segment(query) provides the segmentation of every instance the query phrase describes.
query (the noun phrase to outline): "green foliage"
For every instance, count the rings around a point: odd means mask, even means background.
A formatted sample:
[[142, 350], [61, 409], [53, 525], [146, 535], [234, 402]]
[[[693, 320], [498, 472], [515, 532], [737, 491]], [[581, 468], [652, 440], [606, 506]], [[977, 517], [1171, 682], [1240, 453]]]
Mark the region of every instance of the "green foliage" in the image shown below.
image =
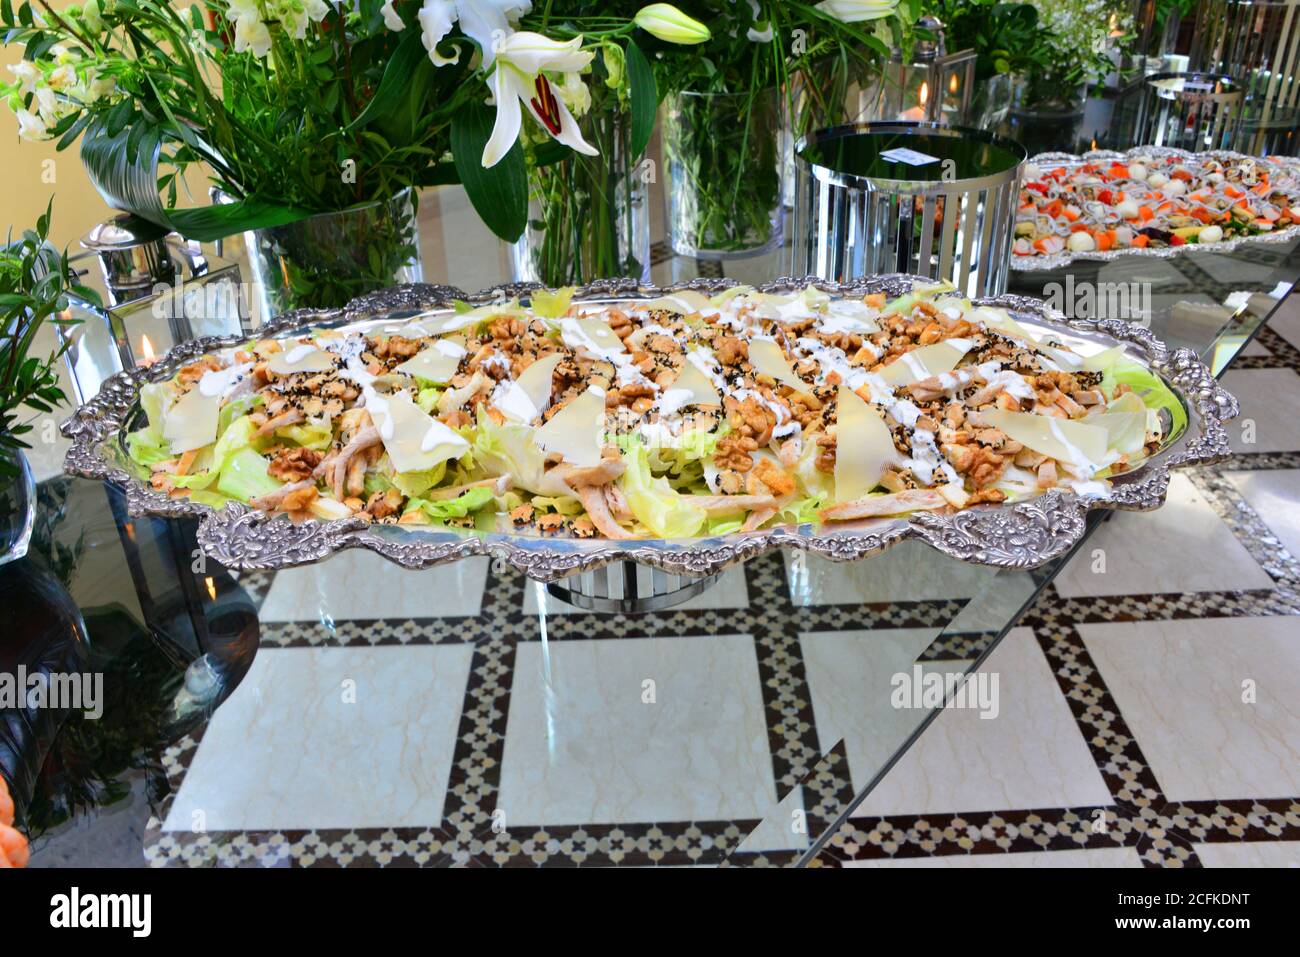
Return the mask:
[[[74, 321], [59, 314], [68, 308], [68, 292], [98, 305], [98, 294], [79, 284], [65, 253], [60, 254], [47, 244], [51, 210], [49, 206], [32, 230], [25, 230], [18, 241], [9, 240], [0, 252], [0, 449], [15, 451], [31, 447], [22, 437], [32, 431], [33, 425], [23, 418], [22, 408], [49, 414], [67, 399], [59, 386], [55, 366], [66, 345], [45, 357], [33, 353], [36, 335], [44, 323], [68, 324]], [[16, 472], [12, 465], [0, 459], [0, 477], [8, 477]]]
[[926, 12], [936, 15], [945, 25], [946, 44], [949, 51], [972, 49], [977, 53], [976, 78], [981, 81], [999, 73], [1022, 74], [1047, 67], [1043, 60], [1044, 42], [1046, 31], [1040, 22], [1037, 9], [1030, 3], [1008, 3], [1001, 0], [931, 0], [926, 5]]

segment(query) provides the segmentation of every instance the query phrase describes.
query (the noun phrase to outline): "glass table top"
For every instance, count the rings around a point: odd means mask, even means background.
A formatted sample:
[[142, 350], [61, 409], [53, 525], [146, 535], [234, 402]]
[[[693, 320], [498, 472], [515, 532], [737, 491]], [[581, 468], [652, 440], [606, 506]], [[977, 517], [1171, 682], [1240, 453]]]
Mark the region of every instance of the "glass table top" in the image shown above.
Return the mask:
[[[32, 865], [479, 865], [796, 864], [807, 860], [938, 712], [932, 689], [950, 689], [981, 662], [1069, 558], [1032, 571], [1002, 571], [966, 565], [913, 542], [860, 562], [836, 564], [805, 555], [769, 555], [734, 568], [686, 604], [645, 615], [604, 615], [567, 606], [518, 572], [483, 558], [411, 573], [370, 554], [345, 553], [315, 565], [272, 573], [234, 574], [201, 556], [192, 522], [127, 517], [120, 492], [103, 484], [54, 476], [41, 483], [37, 533], [28, 559], [0, 568], [0, 594], [32, 604], [24, 641], [3, 646], [4, 671], [22, 664], [102, 674], [99, 715], [48, 712], [0, 725], [0, 754], [32, 838]], [[1229, 252], [1080, 264], [1054, 272], [1012, 273], [1012, 292], [1051, 297], [1053, 284], [1135, 284], [1146, 323], [1169, 345], [1191, 348], [1221, 373], [1300, 279], [1300, 250], [1293, 244], [1251, 244]], [[425, 280], [476, 289], [509, 280], [506, 254], [476, 224], [462, 192], [444, 188], [421, 198]], [[673, 257], [660, 242], [652, 276], [659, 284], [715, 274], [755, 283], [783, 274], [783, 252], [721, 264]], [[966, 706], [996, 709], [996, 692], [973, 676]], [[240, 243], [232, 239], [223, 254], [237, 261]]]

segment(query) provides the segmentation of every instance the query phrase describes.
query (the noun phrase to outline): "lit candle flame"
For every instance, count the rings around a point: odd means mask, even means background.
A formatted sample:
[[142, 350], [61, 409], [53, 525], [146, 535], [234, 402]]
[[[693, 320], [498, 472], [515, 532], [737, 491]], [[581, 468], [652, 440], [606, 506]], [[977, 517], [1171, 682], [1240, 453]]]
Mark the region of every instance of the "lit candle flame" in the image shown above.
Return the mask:
[[1090, 144], [1090, 150], [1097, 150], [1097, 143], [1094, 137]]
[[217, 597], [217, 594], [213, 577], [208, 576], [204, 579], [207, 591], [211, 599], [215, 601]]
[[141, 347], [143, 360], [147, 363], [156, 360], [156, 352], [148, 336], [142, 334]]
[[957, 74], [954, 73], [951, 77], [949, 85], [949, 92], [954, 94], [958, 92], [959, 86], [959, 80]]
[[923, 107], [927, 104], [929, 91], [928, 90], [928, 82], [923, 82], [920, 87], [919, 92], [919, 104]]

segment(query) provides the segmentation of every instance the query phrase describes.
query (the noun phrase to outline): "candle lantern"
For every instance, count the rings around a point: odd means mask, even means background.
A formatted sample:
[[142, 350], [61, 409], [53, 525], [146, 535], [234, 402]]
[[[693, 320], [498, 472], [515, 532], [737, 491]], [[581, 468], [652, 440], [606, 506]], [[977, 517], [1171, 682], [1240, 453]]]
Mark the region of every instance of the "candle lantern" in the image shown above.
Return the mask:
[[794, 213], [792, 273], [842, 282], [879, 273], [907, 273], [950, 282], [970, 296], [994, 296], [1006, 291], [1021, 169], [1027, 154], [1018, 143], [982, 130], [897, 122], [850, 125], [822, 131], [802, 140], [795, 150], [798, 173]]
[[133, 217], [120, 216], [94, 227], [81, 242], [86, 252], [71, 258], [90, 285], [99, 287], [103, 302], [102, 308], [70, 296], [66, 318], [81, 320], [58, 328], [77, 400], [83, 403], [96, 394], [104, 380], [119, 371], [148, 364], [175, 345], [202, 336], [247, 334], [249, 330], [247, 302], [238, 265], [207, 257], [201, 247]]
[[958, 125], [970, 121], [975, 90], [975, 50], [964, 50], [949, 54], [946, 49], [943, 24], [934, 16], [924, 16], [916, 24], [928, 34], [915, 44], [911, 62], [903, 63], [901, 52], [896, 48], [889, 63], [884, 66], [878, 79], [862, 93], [856, 115], [857, 121], [920, 121]]

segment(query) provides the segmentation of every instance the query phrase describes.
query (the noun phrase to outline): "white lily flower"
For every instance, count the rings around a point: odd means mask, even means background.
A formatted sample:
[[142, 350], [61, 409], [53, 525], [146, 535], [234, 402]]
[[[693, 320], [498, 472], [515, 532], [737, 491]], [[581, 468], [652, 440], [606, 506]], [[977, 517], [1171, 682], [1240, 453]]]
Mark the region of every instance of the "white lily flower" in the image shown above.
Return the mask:
[[59, 102], [54, 91], [46, 85], [35, 89], [35, 101], [41, 120], [47, 125], [52, 125], [58, 122], [59, 116]]
[[395, 0], [386, 0], [381, 7], [381, 12], [386, 26], [392, 31], [401, 31], [405, 25], [393, 6]]
[[536, 33], [524, 31], [509, 35], [497, 44], [494, 72], [489, 79], [496, 108], [496, 118], [492, 134], [485, 147], [481, 162], [484, 167], [492, 167], [503, 158], [518, 138], [522, 121], [521, 102], [525, 105], [539, 124], [555, 139], [586, 155], [598, 155], [598, 151], [584, 141], [575, 119], [563, 100], [556, 96], [544, 71], [562, 74], [575, 73], [587, 67], [595, 54], [581, 50], [582, 38], [576, 37], [564, 43]]
[[899, 0], [823, 0], [815, 5], [816, 9], [845, 23], [860, 22], [882, 18], [891, 15], [898, 5]]
[[274, 15], [280, 22], [289, 35], [295, 39], [305, 39], [309, 23], [322, 21], [330, 10], [323, 0], [288, 0], [281, 3]]
[[261, 21], [261, 13], [256, 0], [229, 0], [226, 18], [237, 23], [246, 20]]
[[115, 93], [117, 88], [116, 79], [111, 76], [101, 76], [96, 74], [88, 77], [87, 88], [89, 98], [92, 102], [102, 98], [110, 96]]
[[32, 62], [27, 60], [23, 60], [16, 64], [9, 65], [8, 69], [21, 84], [21, 92], [25, 94], [34, 92], [40, 73]]
[[511, 32], [511, 24], [530, 11], [532, 7], [531, 0], [426, 0], [418, 16], [422, 30], [422, 39], [433, 63], [439, 66], [457, 62], [460, 56], [445, 57], [438, 53], [436, 47], [448, 35], [454, 23], [459, 22], [460, 29], [478, 45], [482, 52], [484, 69], [491, 69], [495, 56], [494, 46]]
[[77, 78], [75, 67], [70, 64], [65, 64], [58, 67], [49, 74], [48, 79], [49, 86], [55, 90], [60, 90], [75, 85]]
[[264, 58], [268, 53], [273, 42], [267, 25], [259, 19], [238, 19], [236, 23], [234, 42], [234, 48], [236, 52], [251, 51], [257, 58]]
[[81, 10], [82, 21], [91, 36], [96, 37], [103, 32], [104, 25], [98, 0], [87, 0]]
[[46, 124], [37, 116], [25, 109], [19, 108], [15, 114], [18, 120], [20, 137], [30, 140], [40, 140], [47, 136]]

